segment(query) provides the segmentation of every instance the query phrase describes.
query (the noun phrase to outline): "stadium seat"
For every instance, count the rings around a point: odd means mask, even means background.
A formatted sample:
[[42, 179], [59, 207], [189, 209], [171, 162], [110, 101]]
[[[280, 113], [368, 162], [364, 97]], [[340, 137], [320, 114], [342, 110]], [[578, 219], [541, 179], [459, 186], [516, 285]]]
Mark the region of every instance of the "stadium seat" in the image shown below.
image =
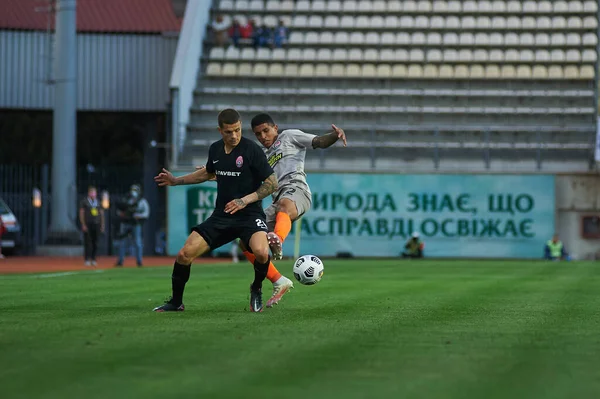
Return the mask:
[[221, 64], [217, 63], [212, 63], [212, 62], [208, 64], [206, 71], [206, 75], [209, 76], [218, 76], [222, 74], [221, 69]]
[[377, 66], [377, 71], [376, 73], [379, 78], [387, 78], [391, 77], [392, 74], [392, 70], [390, 65], [384, 64], [382, 64]]
[[268, 71], [268, 67], [266, 63], [257, 63], [254, 66], [252, 76], [263, 77], [269, 76]]
[[258, 48], [256, 52], [256, 59], [259, 60], [268, 60], [272, 59], [272, 53], [271, 49], [267, 48]]
[[461, 24], [461, 20], [458, 17], [454, 16], [448, 16], [445, 21], [445, 28], [449, 30], [456, 30], [460, 29]]
[[417, 2], [413, 0], [404, 0], [403, 3], [403, 9], [402, 11], [406, 13], [412, 13], [417, 11]]
[[551, 37], [551, 45], [554, 46], [564, 46], [566, 43], [566, 39], [564, 34], [560, 33], [553, 33]]
[[310, 11], [310, 2], [305, 0], [300, 0], [296, 2], [296, 8], [295, 6], [296, 11], [299, 11], [306, 12]]
[[[250, 63], [240, 63], [237, 69], [237, 75], [246, 77], [248, 76], [252, 76], [253, 69], [253, 65]], [[225, 71], [223, 74], [225, 75]]]
[[512, 0], [507, 3], [507, 12], [513, 14], [520, 14], [522, 10], [520, 1]]
[[308, 45], [315, 45], [319, 43], [320, 43], [320, 37], [319, 32], [313, 31], [306, 32], [306, 33], [304, 37], [304, 43]]
[[521, 19], [518, 17], [514, 16], [510, 16], [507, 20], [506, 25], [506, 29], [513, 30], [517, 30], [521, 29]]
[[402, 11], [402, 5], [401, 1], [397, 0], [390, 0], [388, 1], [387, 2], [387, 11], [391, 13], [394, 13]]
[[280, 77], [284, 76], [284, 69], [282, 64], [278, 63], [271, 63], [269, 66], [269, 75], [275, 77]]
[[323, 24], [323, 19], [321, 16], [317, 15], [311, 15], [308, 21], [308, 26], [309, 28], [318, 29], [322, 28]]
[[355, 45], [360, 45], [364, 44], [365, 40], [365, 35], [361, 32], [352, 32], [349, 37], [349, 40], [350, 44]]
[[532, 71], [530, 66], [528, 65], [519, 65], [517, 68], [516, 73], [516, 77], [520, 79], [530, 79], [532, 76]]
[[371, 27], [370, 20], [368, 16], [360, 16], [356, 18], [354, 22], [355, 26], [355, 28], [360, 29], [366, 29]]
[[380, 38], [378, 33], [374, 32], [368, 32], [365, 36], [365, 38], [364, 43], [368, 45], [373, 45], [375, 46], [380, 44]]
[[481, 33], [481, 32], [476, 34], [474, 40], [474, 44], [477, 46], [488, 46], [490, 41], [488, 35], [485, 33]]
[[470, 16], [466, 16], [461, 19], [461, 28], [464, 29], [472, 30], [473, 29], [476, 27], [476, 21], [474, 17]]
[[556, 16], [552, 18], [552, 29], [556, 30], [565, 29], [566, 29], [567, 25], [566, 19], [564, 17], [560, 16]]
[[332, 53], [331, 49], [327, 48], [322, 48], [318, 50], [317, 55], [316, 57], [318, 61], [328, 61], [332, 60]]
[[568, 3], [569, 7], [569, 12], [572, 13], [579, 13], [583, 12], [583, 4], [579, 1], [571, 1]]
[[487, 65], [485, 69], [485, 77], [489, 79], [496, 79], [501, 77], [501, 73], [500, 69], [498, 65]]
[[327, 45], [335, 43], [335, 39], [333, 34], [332, 32], [324, 31], [323, 33], [322, 31], [319, 40], [320, 44], [325, 45]]
[[286, 54], [287, 56], [286, 50], [281, 48], [277, 48], [272, 51], [272, 60], [278, 61], [282, 61], [286, 59]]
[[520, 35], [519, 42], [521, 46], [534, 46], [535, 44], [535, 39], [532, 33], [524, 33]]
[[459, 42], [461, 46], [470, 46], [474, 44], [474, 37], [472, 33], [461, 33], [459, 37]]
[[446, 62], [457, 62], [459, 59], [458, 51], [454, 49], [445, 49], [443, 53], [443, 61]]
[[506, 11], [506, 5], [505, 1], [501, 0], [494, 0], [492, 4], [492, 12], [498, 14], [507, 12]]
[[537, 79], [545, 79], [548, 77], [548, 73], [546, 67], [542, 65], [535, 65], [532, 69], [532, 78]]
[[598, 10], [598, 6], [597, 1], [589, 0], [583, 4], [583, 12], [588, 13], [593, 13], [595, 14]]
[[514, 49], [507, 49], [505, 53], [505, 62], [510, 63], [515, 63], [519, 61], [520, 59], [519, 51]]
[[498, 49], [494, 49], [489, 52], [489, 61], [491, 62], [500, 63], [504, 62], [504, 52]]
[[229, 47], [225, 52], [225, 59], [230, 60], [236, 60], [240, 58], [240, 51], [238, 48], [234, 47]]
[[481, 16], [477, 18], [476, 23], [476, 27], [479, 29], [491, 29], [492, 27], [492, 23], [490, 18], [486, 16]]
[[406, 65], [402, 64], [394, 64], [392, 68], [392, 77], [398, 78], [402, 78], [407, 77], [408, 73], [408, 71]]
[[399, 20], [399, 27], [402, 29], [410, 29], [414, 28], [415, 24], [414, 18], [411, 16], [401, 16]]
[[474, 64], [476, 65], [471, 65], [469, 71], [469, 77], [472, 79], [480, 79], [485, 78], [486, 74], [485, 72], [485, 68], [481, 65], [480, 65]]
[[528, 1], [524, 1], [522, 5], [522, 12], [525, 13], [533, 13], [537, 12], [537, 4], [535, 1], [527, 0]]
[[330, 68], [328, 64], [317, 64], [314, 73], [315, 77], [326, 77], [330, 76]]
[[489, 37], [489, 45], [492, 46], [501, 46], [505, 44], [504, 37], [501, 33], [492, 33]]
[[591, 33], [587, 33], [583, 35], [582, 40], [584, 46], [596, 46], [598, 41], [598, 36], [597, 38], [596, 34]]
[[583, 23], [581, 19], [581, 18], [573, 16], [567, 19], [567, 28], [570, 29], [579, 29], [583, 28]]
[[329, 0], [327, 3], [327, 11], [333, 13], [339, 13], [342, 9], [341, 2], [337, 0]]
[[478, 62], [487, 62], [488, 60], [488, 53], [486, 50], [482, 49], [476, 49], [473, 53], [473, 61]]
[[221, 0], [219, 3], [219, 9], [222, 10], [234, 10], [234, 2], [230, 0]]
[[409, 65], [407, 72], [407, 76], [410, 78], [419, 78], [423, 77], [423, 69], [421, 65], [417, 65], [413, 64], [414, 65]]
[[553, 5], [553, 9], [554, 13], [558, 13], [563, 14], [568, 12], [568, 5], [566, 1], [558, 0], [556, 1], [555, 1]]
[[566, 37], [566, 45], [569, 46], [577, 47], [581, 45], [581, 37], [579, 34], [573, 33], [568, 33]]
[[550, 45], [550, 38], [548, 34], [544, 33], [537, 33], [535, 37], [535, 45], [538, 47], [546, 47]]
[[352, 0], [345, 0], [342, 2], [343, 8], [343, 12], [346, 13], [353, 13], [357, 11], [357, 5], [356, 1]]
[[460, 1], [454, 0], [450, 0], [449, 2], [448, 0], [447, 12], [450, 13], [458, 13], [462, 12], [462, 5]]
[[461, 49], [460, 51], [459, 49], [458, 57], [461, 62], [469, 63], [472, 62], [473, 58], [473, 55], [471, 50], [469, 49]]
[[525, 30], [532, 30], [537, 28], [537, 23], [535, 18], [530, 16], [526, 16], [521, 19], [521, 28]]
[[376, 29], [380, 29], [384, 28], [385, 22], [383, 17], [378, 15], [374, 16], [372, 16], [370, 20], [370, 27]]
[[439, 68], [439, 77], [445, 79], [450, 79], [454, 77], [453, 68], [451, 65], [441, 65]]
[[433, 62], [435, 63], [440, 62], [444, 59], [443, 58], [441, 50], [437, 49], [432, 49], [427, 52], [427, 57], [426, 57], [428, 62]]
[[514, 66], [510, 65], [503, 65], [501, 68], [501, 77], [506, 79], [510, 79], [515, 77], [516, 75], [516, 71]]
[[313, 12], [322, 12], [326, 11], [326, 5], [325, 1], [319, 0], [313, 0], [311, 4], [311, 8]]
[[248, 9], [251, 11], [261, 11], [265, 9], [265, 6], [263, 1], [261, 0], [251, 0], [249, 3]]
[[411, 62], [423, 62], [425, 58], [423, 50], [419, 49], [411, 49], [409, 53], [409, 58]]
[[295, 6], [294, 1], [295, 0], [282, 0], [279, 7], [280, 11], [289, 12], [293, 11]]
[[438, 67], [435, 65], [428, 64], [424, 66], [423, 71], [423, 77], [426, 78], [436, 78], [439, 76]]
[[299, 69], [299, 71], [298, 76], [302, 78], [311, 78], [315, 75], [315, 70], [314, 65], [310, 64], [302, 64]]
[[289, 43], [292, 44], [303, 44], [304, 42], [304, 35], [302, 32], [292, 31], [290, 34], [289, 39]]
[[459, 64], [454, 67], [454, 77], [457, 78], [463, 79], [465, 78], [469, 78], [470, 75], [468, 66], [463, 64]]
[[494, 16], [492, 19], [491, 24], [494, 28], [495, 29], [499, 30], [503, 30], [506, 29], [507, 25], [506, 20], [504, 17], [498, 16]]
[[552, 20], [548, 17], [538, 17], [536, 23], [536, 29], [551, 29], [552, 27]]
[[425, 30], [429, 28], [429, 18], [425, 16], [417, 16], [415, 19], [415, 28]]
[[395, 29], [398, 27], [399, 23], [398, 17], [394, 15], [389, 15], [385, 17], [384, 22], [384, 27], [387, 29]]
[[535, 57], [535, 61], [539, 63], [546, 63], [551, 61], [550, 53], [546, 50], [536, 50]]
[[342, 16], [340, 23], [340, 27], [344, 29], [353, 29], [355, 25], [355, 22], [354, 17], [345, 15], [347, 16]]
[[411, 36], [411, 45], [424, 45], [426, 42], [426, 37], [424, 33], [422, 32], [414, 32]]
[[597, 54], [595, 50], [591, 50], [587, 49], [589, 50], [583, 50], [582, 57], [582, 61], [585, 62], [591, 62], [595, 63], [597, 60]]
[[585, 66], [581, 66], [579, 76], [582, 79], [586, 79], [586, 80], [595, 78], [595, 68], [592, 66], [587, 65]]
[[364, 61], [375, 62], [379, 61], [379, 51], [375, 49], [369, 48], [364, 51], [363, 57]]
[[355, 48], [353, 48], [349, 50], [348, 55], [348, 60], [356, 62], [357, 61], [362, 61], [363, 59], [363, 53], [361, 49]]
[[380, 60], [383, 62], [392, 62], [396, 60], [394, 50], [388, 49], [382, 49], [380, 52]]
[[561, 63], [565, 61], [565, 54], [563, 50], [559, 49], [555, 49], [551, 51], [551, 61], [557, 63]]
[[335, 49], [332, 56], [334, 61], [346, 61], [348, 58], [348, 53], [346, 49], [336, 48], [338, 49]]
[[590, 16], [583, 18], [583, 28], [586, 29], [596, 29], [598, 26], [598, 22], [596, 18], [597, 17]]
[[386, 32], [381, 35], [381, 44], [384, 45], [394, 45], [396, 42], [396, 36], [394, 33]]
[[377, 70], [375, 65], [373, 64], [363, 64], [361, 73], [362, 77], [371, 78], [377, 77]]
[[345, 75], [345, 66], [341, 64], [332, 64], [330, 70], [330, 76], [333, 77], [344, 77]]
[[566, 55], [565, 57], [567, 62], [580, 62], [581, 60], [581, 52], [580, 54], [579, 50], [573, 49], [569, 49], [568, 51], [567, 49]]
[[[398, 32], [397, 36], [396, 37], [396, 44], [399, 45], [408, 45], [412, 42], [411, 41], [410, 35], [404, 32]], [[456, 34], [452, 34], [455, 35], [456, 37]]]
[[579, 77], [579, 69], [577, 66], [569, 65], [564, 68], [563, 73], [564, 74], [564, 78], [569, 79], [578, 79]]
[[286, 64], [284, 70], [284, 76], [288, 77], [292, 77], [294, 78], [298, 77], [299, 72], [297, 64]]
[[409, 61], [410, 57], [409, 56], [409, 52], [406, 50], [401, 48], [395, 50], [395, 60], [398, 61], [405, 61], [403, 62]]
[[294, 48], [290, 48], [287, 52], [287, 60], [290, 61], [300, 61], [302, 58], [302, 50], [300, 49]]
[[315, 61], [317, 57], [316, 52], [317, 51], [313, 48], [304, 48], [302, 52], [302, 61], [309, 62]]
[[504, 37], [504, 44], [507, 46], [518, 46], [519, 44], [519, 36], [515, 33], [514, 33], [510, 32], [512, 33], [507, 33]]
[[442, 44], [442, 37], [439, 33], [435, 32], [434, 32], [427, 34], [427, 41], [426, 41], [428, 45], [433, 45], [438, 46]]
[[244, 0], [237, 0], [235, 4], [235, 10], [238, 11], [245, 11], [249, 9], [249, 5], [248, 1]]
[[225, 50], [221, 47], [216, 47], [212, 48], [209, 55], [209, 59], [214, 60], [220, 60], [224, 58], [225, 54]]
[[362, 75], [362, 71], [360, 65], [356, 64], [348, 64], [346, 67], [346, 74], [344, 74], [348, 77], [361, 77]]
[[340, 27], [340, 21], [338, 17], [333, 15], [330, 15], [325, 18], [324, 23], [324, 28], [329, 29], [336, 29]]

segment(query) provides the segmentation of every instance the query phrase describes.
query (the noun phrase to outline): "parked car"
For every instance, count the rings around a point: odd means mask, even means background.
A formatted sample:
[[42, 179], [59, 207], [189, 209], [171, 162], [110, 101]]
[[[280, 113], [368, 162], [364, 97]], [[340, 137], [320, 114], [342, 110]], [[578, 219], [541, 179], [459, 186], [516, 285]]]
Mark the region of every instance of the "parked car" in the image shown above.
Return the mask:
[[14, 253], [21, 246], [21, 227], [15, 215], [4, 201], [0, 197], [0, 217], [6, 228], [6, 232], [1, 236], [2, 244], [2, 249], [3, 253], [8, 254]]

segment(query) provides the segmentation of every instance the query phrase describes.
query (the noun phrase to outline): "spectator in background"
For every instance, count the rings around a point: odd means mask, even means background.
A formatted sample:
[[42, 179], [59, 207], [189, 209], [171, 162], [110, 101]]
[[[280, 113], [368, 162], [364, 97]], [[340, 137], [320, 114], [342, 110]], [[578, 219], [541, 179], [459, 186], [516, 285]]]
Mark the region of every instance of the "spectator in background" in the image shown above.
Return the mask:
[[557, 261], [562, 260], [570, 260], [570, 257], [567, 252], [562, 242], [557, 234], [554, 234], [551, 240], [546, 243], [544, 250], [544, 258], [547, 260]]
[[423, 258], [424, 243], [420, 239], [419, 232], [413, 232], [412, 236], [408, 239], [405, 245], [405, 249], [401, 256], [404, 258]]
[[120, 241], [119, 248], [119, 257], [116, 266], [120, 268], [123, 264], [126, 249], [130, 247], [129, 243], [131, 239], [135, 247], [135, 255], [138, 268], [143, 265], [142, 260], [142, 248], [143, 244], [142, 237], [142, 224], [149, 218], [150, 212], [150, 208], [146, 199], [142, 197], [141, 187], [135, 183], [131, 187], [127, 197], [121, 200], [117, 205], [117, 214], [120, 223], [117, 237]]
[[273, 40], [273, 33], [272, 29], [263, 24], [263, 25], [259, 27], [254, 30], [253, 40], [255, 48], [263, 47], [272, 46]]
[[237, 19], [234, 19], [234, 20], [229, 30], [229, 36], [232, 42], [235, 47], [239, 47], [239, 41], [243, 36], [243, 27], [242, 27]]
[[5, 233], [6, 229], [1, 216], [0, 217], [0, 259], [4, 259], [5, 258], [3, 254], [2, 253], [2, 235]]
[[250, 20], [249, 22], [242, 26], [242, 38], [247, 39], [252, 39], [253, 35], [253, 31], [256, 25], [254, 20]]
[[104, 212], [99, 203], [97, 197], [97, 188], [91, 185], [88, 189], [88, 194], [86, 198], [81, 201], [79, 208], [79, 219], [84, 236], [84, 256], [85, 266], [97, 266], [96, 257], [99, 237], [104, 231], [105, 227], [104, 216]]
[[283, 20], [280, 20], [279, 23], [278, 27], [275, 28], [274, 35], [274, 47], [276, 48], [280, 48], [284, 46], [287, 42], [289, 33], [288, 29], [285, 25]]
[[230, 27], [230, 23], [228, 19], [225, 19], [222, 15], [218, 15], [211, 25], [214, 36], [215, 44], [218, 47], [226, 47], [229, 41], [228, 32]]

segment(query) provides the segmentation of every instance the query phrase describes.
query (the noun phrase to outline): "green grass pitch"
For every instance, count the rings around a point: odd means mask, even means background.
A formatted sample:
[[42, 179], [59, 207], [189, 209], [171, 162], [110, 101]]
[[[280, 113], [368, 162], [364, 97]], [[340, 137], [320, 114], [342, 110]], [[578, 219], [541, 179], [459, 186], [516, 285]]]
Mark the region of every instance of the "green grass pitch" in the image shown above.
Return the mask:
[[[325, 276], [317, 286], [297, 286], [277, 307], [256, 315], [248, 312], [248, 287], [253, 274], [250, 264], [195, 266], [186, 291], [184, 313], [158, 314], [150, 311], [170, 293], [170, 267], [93, 271], [44, 278], [39, 275], [0, 275], [0, 398], [26, 398], [362, 398], [600, 398], [600, 265], [591, 262], [425, 261], [325, 260]], [[279, 262], [279, 268], [291, 277], [291, 262]], [[271, 289], [268, 281], [264, 284], [265, 302]]]

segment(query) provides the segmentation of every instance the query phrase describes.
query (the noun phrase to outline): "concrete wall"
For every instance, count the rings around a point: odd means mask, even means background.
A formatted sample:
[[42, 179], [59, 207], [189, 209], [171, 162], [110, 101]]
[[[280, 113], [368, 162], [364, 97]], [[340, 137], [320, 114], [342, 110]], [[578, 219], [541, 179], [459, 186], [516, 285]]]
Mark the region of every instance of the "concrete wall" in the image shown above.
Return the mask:
[[[583, 239], [581, 236], [581, 216], [592, 214], [600, 215], [600, 175], [558, 175], [555, 180], [556, 215], [556, 221], [557, 231], [569, 252], [574, 255], [579, 259], [586, 258], [600, 251], [600, 240], [596, 239]], [[547, 237], [551, 237], [552, 233], [550, 231]], [[548, 195], [553, 195], [550, 191]]]

